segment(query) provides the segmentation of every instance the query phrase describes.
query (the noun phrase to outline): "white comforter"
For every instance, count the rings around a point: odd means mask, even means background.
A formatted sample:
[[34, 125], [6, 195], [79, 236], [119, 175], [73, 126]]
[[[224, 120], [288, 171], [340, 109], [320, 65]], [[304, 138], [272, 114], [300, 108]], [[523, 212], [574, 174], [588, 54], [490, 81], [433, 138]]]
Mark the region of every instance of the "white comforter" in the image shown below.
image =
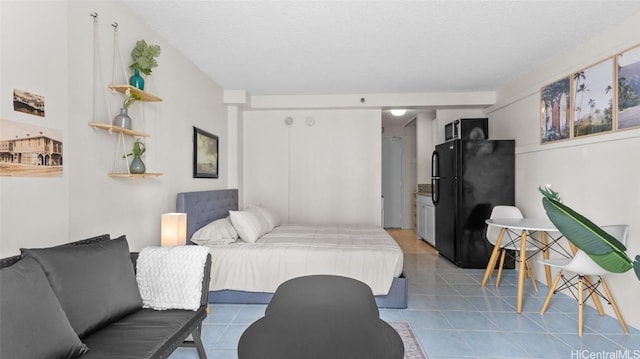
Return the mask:
[[323, 274], [342, 275], [360, 280], [369, 285], [375, 295], [386, 295], [390, 289], [393, 279], [401, 274], [403, 266], [403, 253], [393, 238], [380, 227], [356, 225], [282, 225], [261, 237], [256, 243], [248, 243], [240, 241], [230, 244], [209, 246], [212, 257], [212, 266], [210, 290], [238, 290], [252, 292], [266, 292], [273, 293], [282, 282], [302, 275]]

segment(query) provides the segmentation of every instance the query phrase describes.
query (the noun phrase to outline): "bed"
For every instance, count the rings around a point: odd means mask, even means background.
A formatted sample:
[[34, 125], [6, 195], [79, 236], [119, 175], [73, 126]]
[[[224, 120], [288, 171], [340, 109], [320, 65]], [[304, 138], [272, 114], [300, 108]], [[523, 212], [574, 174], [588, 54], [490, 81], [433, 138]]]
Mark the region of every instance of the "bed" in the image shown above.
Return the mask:
[[[209, 246], [212, 257], [211, 285], [209, 295], [209, 303], [267, 304], [270, 300], [278, 285], [288, 279], [305, 274], [338, 274], [361, 280], [372, 288], [378, 307], [407, 308], [407, 280], [402, 270], [402, 252], [393, 239], [381, 227], [353, 225], [300, 225], [282, 224], [263, 236], [254, 243], [236, 242], [230, 244]], [[177, 194], [176, 211], [187, 214], [187, 238], [191, 239], [196, 230], [216, 220], [229, 216], [229, 211], [238, 211], [238, 189], [233, 189], [186, 192]], [[304, 262], [303, 270], [293, 262]], [[331, 263], [328, 270], [326, 263]]]

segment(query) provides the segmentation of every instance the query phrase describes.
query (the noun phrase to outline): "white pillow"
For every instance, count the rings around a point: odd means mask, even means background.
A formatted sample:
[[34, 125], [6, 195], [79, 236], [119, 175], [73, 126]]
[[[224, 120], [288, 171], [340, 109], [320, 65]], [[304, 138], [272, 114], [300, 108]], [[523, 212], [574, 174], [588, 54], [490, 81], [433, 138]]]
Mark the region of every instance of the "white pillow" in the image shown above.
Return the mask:
[[269, 232], [273, 229], [265, 217], [259, 210], [259, 209], [254, 206], [247, 206], [249, 207], [245, 210], [255, 215], [260, 223], [262, 230], [261, 229], [262, 234], [268, 233]]
[[192, 235], [191, 241], [200, 245], [204, 245], [227, 244], [235, 242], [238, 238], [238, 234], [231, 222], [230, 217], [216, 220], [208, 224], [201, 228]]
[[262, 226], [257, 216], [251, 212], [245, 211], [230, 211], [230, 218], [232, 223], [241, 239], [246, 242], [252, 243], [256, 242], [258, 238], [264, 234]]
[[258, 205], [254, 205], [250, 204], [248, 209], [254, 209], [261, 214], [261, 216], [265, 219], [269, 226], [269, 231], [273, 230], [273, 229], [281, 224], [279, 216], [272, 210]]

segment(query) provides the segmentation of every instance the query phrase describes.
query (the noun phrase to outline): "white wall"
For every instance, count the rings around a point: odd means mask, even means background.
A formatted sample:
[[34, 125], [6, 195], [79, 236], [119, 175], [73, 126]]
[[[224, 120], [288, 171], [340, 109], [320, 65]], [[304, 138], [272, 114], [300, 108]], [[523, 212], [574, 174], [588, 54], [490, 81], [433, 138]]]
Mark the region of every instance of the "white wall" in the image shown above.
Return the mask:
[[[285, 223], [364, 223], [380, 225], [381, 211], [381, 110], [301, 110], [275, 111], [245, 111], [243, 122], [243, 171], [244, 205], [253, 203], [262, 204], [276, 210]], [[294, 122], [290, 127], [285, 124], [285, 117], [291, 117]], [[312, 117], [316, 123], [309, 127], [304, 121]]]
[[[39, 2], [1, 2], [2, 54], [0, 116], [5, 119], [61, 129], [64, 137], [64, 176], [59, 178], [0, 177], [1, 197], [0, 256], [16, 254], [20, 247], [37, 247], [67, 242], [102, 233], [126, 234], [133, 251], [145, 246], [159, 244], [160, 214], [175, 210], [175, 193], [186, 191], [227, 188], [229, 143], [226, 112], [221, 88], [207, 77], [137, 18], [120, 2], [43, 1]], [[92, 121], [93, 86], [93, 12], [99, 13], [99, 38], [104, 82], [95, 86], [101, 92], [111, 80], [113, 45], [112, 22], [118, 22], [120, 51], [127, 66], [130, 50], [139, 38], [161, 46], [163, 52], [158, 59], [159, 65], [146, 80], [146, 90], [162, 98], [163, 102], [144, 105], [144, 125], [137, 110], [133, 109], [134, 128], [150, 134], [145, 159], [148, 172], [163, 172], [161, 177], [139, 180], [110, 178], [117, 136], [90, 128], [87, 123]], [[219, 179], [192, 179], [192, 147], [193, 125], [219, 136]], [[13, 111], [11, 104], [13, 87], [45, 95], [47, 118], [38, 118]], [[109, 122], [103, 93], [99, 92], [97, 121]], [[109, 94], [113, 116], [121, 104], [122, 98]], [[124, 75], [118, 74], [117, 82], [125, 82]]]
[[[54, 2], [33, 3], [2, 1], [0, 5], [0, 48], [2, 60], [0, 71], [0, 117], [3, 119], [61, 130], [64, 143], [64, 152], [68, 153], [69, 134], [68, 60], [67, 17], [67, 5]], [[2, 257], [18, 253], [18, 248], [39, 245], [49, 245], [66, 241], [69, 233], [69, 166], [65, 164], [63, 177], [26, 177], [20, 178], [0, 177], [0, 204], [2, 216], [0, 223], [0, 253]], [[44, 95], [46, 103], [44, 118], [13, 111], [12, 103], [14, 88]]]
[[417, 154], [416, 158], [417, 178], [417, 184], [431, 184], [431, 156], [435, 146], [433, 138], [434, 137], [433, 124], [435, 117], [435, 111], [433, 112], [423, 112], [419, 113], [416, 122], [416, 148]]
[[[490, 134], [499, 138], [516, 138], [516, 203], [527, 216], [545, 216], [541, 203], [542, 196], [537, 189], [539, 185], [552, 184], [554, 189], [560, 192], [564, 203], [601, 225], [607, 224], [626, 223], [630, 225], [627, 244], [628, 252], [632, 258], [640, 252], [640, 184], [640, 162], [636, 159], [640, 150], [640, 129], [630, 130], [549, 144], [540, 145], [539, 108], [540, 101], [539, 92], [540, 87], [640, 43], [640, 14], [636, 14], [625, 22], [562, 56], [555, 58], [546, 66], [538, 69], [498, 91], [498, 104], [490, 110]], [[627, 323], [640, 329], [640, 307], [636, 304], [640, 294], [640, 283], [631, 271], [624, 274], [610, 276], [608, 282]], [[543, 269], [538, 267], [535, 275], [543, 281]], [[610, 305], [604, 308], [612, 315]]]

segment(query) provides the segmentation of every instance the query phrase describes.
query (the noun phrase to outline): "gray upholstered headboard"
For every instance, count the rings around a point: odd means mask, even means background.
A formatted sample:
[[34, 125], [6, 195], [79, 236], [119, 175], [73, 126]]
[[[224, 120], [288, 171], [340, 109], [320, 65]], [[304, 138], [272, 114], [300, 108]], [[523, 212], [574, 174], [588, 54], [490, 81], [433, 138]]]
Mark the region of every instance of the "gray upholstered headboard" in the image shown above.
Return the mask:
[[238, 210], [238, 189], [225, 189], [223, 190], [216, 190], [177, 193], [176, 212], [187, 214], [187, 238], [190, 239], [194, 232], [205, 225], [217, 219], [228, 217], [230, 209], [234, 211]]

